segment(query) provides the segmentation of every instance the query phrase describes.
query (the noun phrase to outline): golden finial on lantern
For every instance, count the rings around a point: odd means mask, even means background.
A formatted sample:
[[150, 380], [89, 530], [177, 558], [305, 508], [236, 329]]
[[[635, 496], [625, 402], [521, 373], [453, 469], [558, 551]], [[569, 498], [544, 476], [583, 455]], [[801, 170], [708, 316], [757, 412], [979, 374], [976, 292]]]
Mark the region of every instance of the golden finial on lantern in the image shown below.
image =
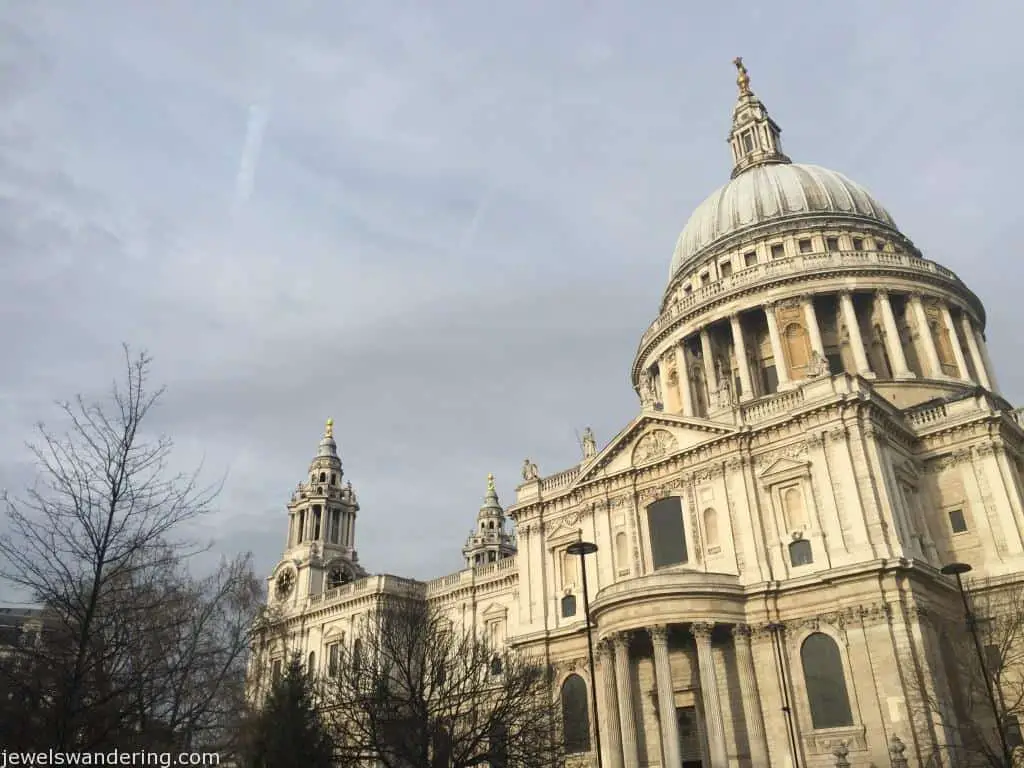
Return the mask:
[[325, 437], [332, 438], [333, 436], [333, 418], [328, 418], [326, 422], [325, 431]]
[[738, 71], [737, 82], [741, 96], [751, 94], [750, 83], [750, 79], [742, 58], [743, 57], [736, 57], [733, 62]]
[[494, 477], [492, 473], [488, 473], [487, 478], [488, 484], [487, 488], [488, 492], [492, 492], [496, 490], [495, 488]]

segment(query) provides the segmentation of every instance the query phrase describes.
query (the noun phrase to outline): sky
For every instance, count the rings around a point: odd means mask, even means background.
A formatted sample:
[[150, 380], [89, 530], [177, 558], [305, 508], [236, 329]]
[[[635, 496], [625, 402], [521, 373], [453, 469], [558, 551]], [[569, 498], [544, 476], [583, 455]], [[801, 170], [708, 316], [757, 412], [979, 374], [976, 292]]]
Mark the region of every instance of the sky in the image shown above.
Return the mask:
[[216, 509], [198, 529], [219, 554], [251, 551], [262, 574], [282, 557], [288, 501], [332, 416], [345, 471], [361, 501], [356, 535], [361, 564], [371, 571], [431, 579], [462, 567], [461, 549], [493, 471], [502, 502], [511, 503], [524, 456], [549, 475], [579, 461], [578, 433], [590, 425], [602, 446], [639, 411], [628, 373], [640, 336], [656, 314], [676, 239], [691, 212], [732, 170], [726, 139], [736, 92], [733, 57], [743, 55], [756, 93], [782, 128], [784, 149], [793, 159], [839, 170], [870, 189], [927, 257], [956, 270], [987, 306], [989, 348], [1003, 392], [1014, 403], [1024, 396], [1022, 222], [1024, 103], [1020, 95], [1022, 5], [1003, 2], [949, 2], [867, 0], [860, 5], [779, 1], [762, 11], [747, 2], [453, 2], [301, 0], [277, 1], [6, 0], [0, 7], [0, 486], [17, 495], [35, 476], [25, 443], [39, 419], [59, 427], [53, 401], [103, 395], [122, 370], [122, 341], [154, 356], [153, 379], [168, 390], [150, 426], [175, 438], [175, 464], [225, 484]]

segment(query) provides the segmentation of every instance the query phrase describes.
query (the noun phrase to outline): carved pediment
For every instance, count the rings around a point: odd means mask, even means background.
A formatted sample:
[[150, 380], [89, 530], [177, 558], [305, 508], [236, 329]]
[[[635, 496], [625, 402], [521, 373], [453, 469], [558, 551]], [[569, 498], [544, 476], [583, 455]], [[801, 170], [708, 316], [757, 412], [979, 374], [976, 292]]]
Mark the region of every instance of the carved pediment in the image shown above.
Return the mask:
[[492, 603], [487, 609], [482, 612], [482, 616], [488, 619], [499, 619], [507, 617], [508, 608], [500, 603]]
[[632, 454], [632, 463], [636, 465], [643, 464], [660, 459], [673, 452], [678, 448], [678, 441], [672, 433], [666, 429], [655, 428], [644, 433], [635, 443]]
[[764, 483], [771, 484], [798, 476], [809, 474], [810, 463], [787, 457], [780, 457], [768, 465], [759, 475], [760, 480]]

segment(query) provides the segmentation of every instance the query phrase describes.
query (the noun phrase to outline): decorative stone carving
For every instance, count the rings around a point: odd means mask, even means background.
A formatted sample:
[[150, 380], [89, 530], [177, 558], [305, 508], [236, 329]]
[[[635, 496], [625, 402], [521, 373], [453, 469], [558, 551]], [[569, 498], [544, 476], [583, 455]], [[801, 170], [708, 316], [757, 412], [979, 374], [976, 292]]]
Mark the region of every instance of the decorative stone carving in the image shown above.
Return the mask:
[[750, 639], [752, 636], [754, 631], [750, 625], [744, 624], [735, 624], [730, 631], [734, 638], [741, 639]]
[[690, 632], [697, 640], [706, 639], [710, 639], [712, 633], [714, 628], [714, 624], [705, 622], [697, 622], [690, 625]]
[[678, 444], [676, 439], [668, 430], [656, 429], [644, 435], [637, 443], [633, 452], [633, 463], [638, 464], [650, 462], [663, 457], [676, 449]]
[[668, 627], [664, 625], [656, 625], [648, 628], [648, 631], [654, 643], [667, 643], [668, 635]]
[[582, 439], [582, 446], [583, 456], [585, 460], [593, 458], [597, 452], [596, 440], [592, 430], [589, 426], [585, 428]]
[[657, 395], [655, 379], [651, 371], [647, 370], [641, 374], [639, 385], [639, 393], [642, 407], [652, 407], [657, 400]]
[[522, 469], [522, 477], [525, 482], [529, 482], [537, 480], [539, 476], [538, 466], [527, 457], [524, 461]]
[[828, 360], [816, 350], [812, 350], [810, 359], [807, 366], [807, 378], [819, 378], [829, 376], [831, 372]]

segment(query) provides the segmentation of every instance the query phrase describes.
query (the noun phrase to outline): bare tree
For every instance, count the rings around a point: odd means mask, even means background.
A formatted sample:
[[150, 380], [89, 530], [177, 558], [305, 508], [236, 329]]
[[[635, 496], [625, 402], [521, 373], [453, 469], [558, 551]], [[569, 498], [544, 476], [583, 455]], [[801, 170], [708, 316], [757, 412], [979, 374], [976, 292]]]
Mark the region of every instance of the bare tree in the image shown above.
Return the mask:
[[552, 694], [550, 667], [512, 652], [500, 652], [480, 637], [455, 630], [442, 614], [419, 599], [390, 598], [378, 611], [366, 616], [355, 640], [329, 667], [322, 688], [322, 698], [342, 765], [355, 766], [372, 757], [386, 768], [464, 768], [486, 764], [494, 768], [553, 768], [564, 765], [560, 709]]
[[[967, 611], [958, 603], [958, 619], [942, 622], [938, 628], [939, 645], [933, 674], [918, 675], [911, 694], [918, 703], [918, 722], [931, 722], [937, 741], [935, 753], [931, 757], [931, 765], [949, 765], [955, 768], [1024, 768], [1020, 723], [1024, 716], [1024, 594], [1019, 586], [1000, 586], [985, 580], [974, 580], [967, 594]], [[1004, 752], [1004, 739], [1010, 758]]]
[[168, 470], [172, 444], [166, 436], [148, 437], [143, 425], [164, 392], [148, 386], [150, 359], [145, 353], [134, 356], [125, 346], [126, 373], [106, 403], [88, 403], [81, 397], [60, 407], [69, 424], [66, 434], [56, 434], [40, 423], [39, 442], [31, 446], [38, 464], [40, 480], [22, 499], [5, 498], [9, 532], [0, 539], [0, 577], [30, 593], [51, 615], [54, 628], [18, 670], [20, 683], [46, 686], [35, 694], [46, 710], [39, 721], [39, 742], [58, 749], [88, 749], [129, 743], [189, 746], [225, 737], [215, 732], [232, 687], [240, 690], [251, 622], [261, 593], [247, 557], [224, 564], [207, 579], [193, 579], [184, 568], [195, 547], [174, 537], [181, 525], [209, 511], [218, 489], [199, 487], [196, 473], [181, 475]]

